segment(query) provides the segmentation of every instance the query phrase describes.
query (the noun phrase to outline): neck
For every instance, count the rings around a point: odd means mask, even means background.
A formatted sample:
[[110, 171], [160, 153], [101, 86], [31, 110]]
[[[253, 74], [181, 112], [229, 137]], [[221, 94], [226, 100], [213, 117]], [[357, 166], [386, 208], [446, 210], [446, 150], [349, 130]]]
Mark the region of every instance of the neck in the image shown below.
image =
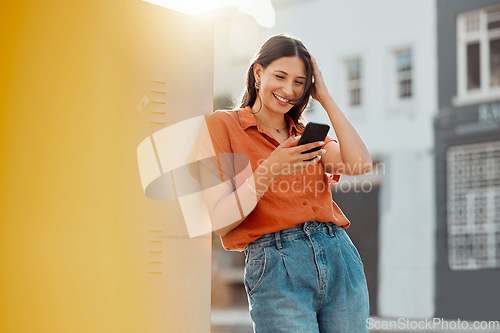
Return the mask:
[[264, 105], [259, 112], [260, 104], [255, 102], [251, 108], [253, 113], [255, 114], [256, 118], [266, 125], [276, 129], [282, 128], [286, 122], [284, 114], [280, 114], [272, 112], [266, 109]]

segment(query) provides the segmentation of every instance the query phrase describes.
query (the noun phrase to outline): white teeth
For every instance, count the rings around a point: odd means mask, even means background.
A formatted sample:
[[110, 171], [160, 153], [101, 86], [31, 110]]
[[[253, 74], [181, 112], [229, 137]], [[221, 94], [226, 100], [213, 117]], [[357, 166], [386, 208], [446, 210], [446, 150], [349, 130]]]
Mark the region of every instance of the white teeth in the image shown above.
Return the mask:
[[277, 94], [273, 94], [278, 100], [284, 103], [288, 103], [289, 101], [288, 99], [280, 98], [282, 97], [275, 95]]

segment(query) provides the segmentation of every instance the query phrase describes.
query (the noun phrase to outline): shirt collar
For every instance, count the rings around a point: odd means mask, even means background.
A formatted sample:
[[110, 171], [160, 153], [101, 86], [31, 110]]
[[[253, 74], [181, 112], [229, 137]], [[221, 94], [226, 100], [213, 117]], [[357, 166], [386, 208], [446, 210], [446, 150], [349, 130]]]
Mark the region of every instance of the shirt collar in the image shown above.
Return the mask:
[[[246, 107], [238, 110], [240, 124], [243, 130], [245, 130], [252, 126], [256, 126], [260, 133], [264, 131], [256, 119], [254, 114], [252, 112], [250, 106], [246, 106]], [[294, 123], [291, 117], [286, 114], [284, 116], [289, 125], [289, 135], [293, 135], [297, 134], [303, 131]]]

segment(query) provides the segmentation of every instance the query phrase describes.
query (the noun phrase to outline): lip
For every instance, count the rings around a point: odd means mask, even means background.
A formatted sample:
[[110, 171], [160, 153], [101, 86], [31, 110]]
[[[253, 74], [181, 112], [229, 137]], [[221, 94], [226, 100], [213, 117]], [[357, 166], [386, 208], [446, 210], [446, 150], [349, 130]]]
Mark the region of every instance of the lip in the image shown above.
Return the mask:
[[[279, 100], [276, 96], [277, 95], [273, 93], [273, 96], [278, 103], [283, 106], [289, 105], [289, 102], [283, 102]], [[280, 96], [278, 96], [282, 98], [284, 97]]]

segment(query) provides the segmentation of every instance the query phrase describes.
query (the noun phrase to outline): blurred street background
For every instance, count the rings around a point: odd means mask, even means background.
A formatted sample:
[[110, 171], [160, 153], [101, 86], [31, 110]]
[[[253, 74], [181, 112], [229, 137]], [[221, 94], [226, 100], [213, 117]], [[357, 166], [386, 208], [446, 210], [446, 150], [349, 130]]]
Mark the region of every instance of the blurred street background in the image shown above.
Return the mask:
[[[376, 164], [371, 173], [360, 177], [342, 177], [340, 183], [333, 188], [334, 199], [353, 223], [347, 231], [363, 257], [371, 299], [371, 316], [382, 321], [394, 318], [443, 318], [447, 320], [500, 321], [500, 145], [500, 2], [489, 0], [384, 0], [380, 1], [358, 0], [274, 0], [255, 2], [245, 7], [243, 0], [197, 15], [214, 23], [215, 56], [214, 63], [214, 109], [238, 108], [245, 81], [246, 71], [258, 47], [271, 35], [284, 33], [301, 39], [317, 60], [330, 92], [365, 141]], [[212, 272], [212, 332], [249, 332], [250, 323], [243, 282], [243, 253], [225, 252], [214, 233]], [[326, 112], [313, 100], [304, 115], [308, 121], [328, 122]]]

